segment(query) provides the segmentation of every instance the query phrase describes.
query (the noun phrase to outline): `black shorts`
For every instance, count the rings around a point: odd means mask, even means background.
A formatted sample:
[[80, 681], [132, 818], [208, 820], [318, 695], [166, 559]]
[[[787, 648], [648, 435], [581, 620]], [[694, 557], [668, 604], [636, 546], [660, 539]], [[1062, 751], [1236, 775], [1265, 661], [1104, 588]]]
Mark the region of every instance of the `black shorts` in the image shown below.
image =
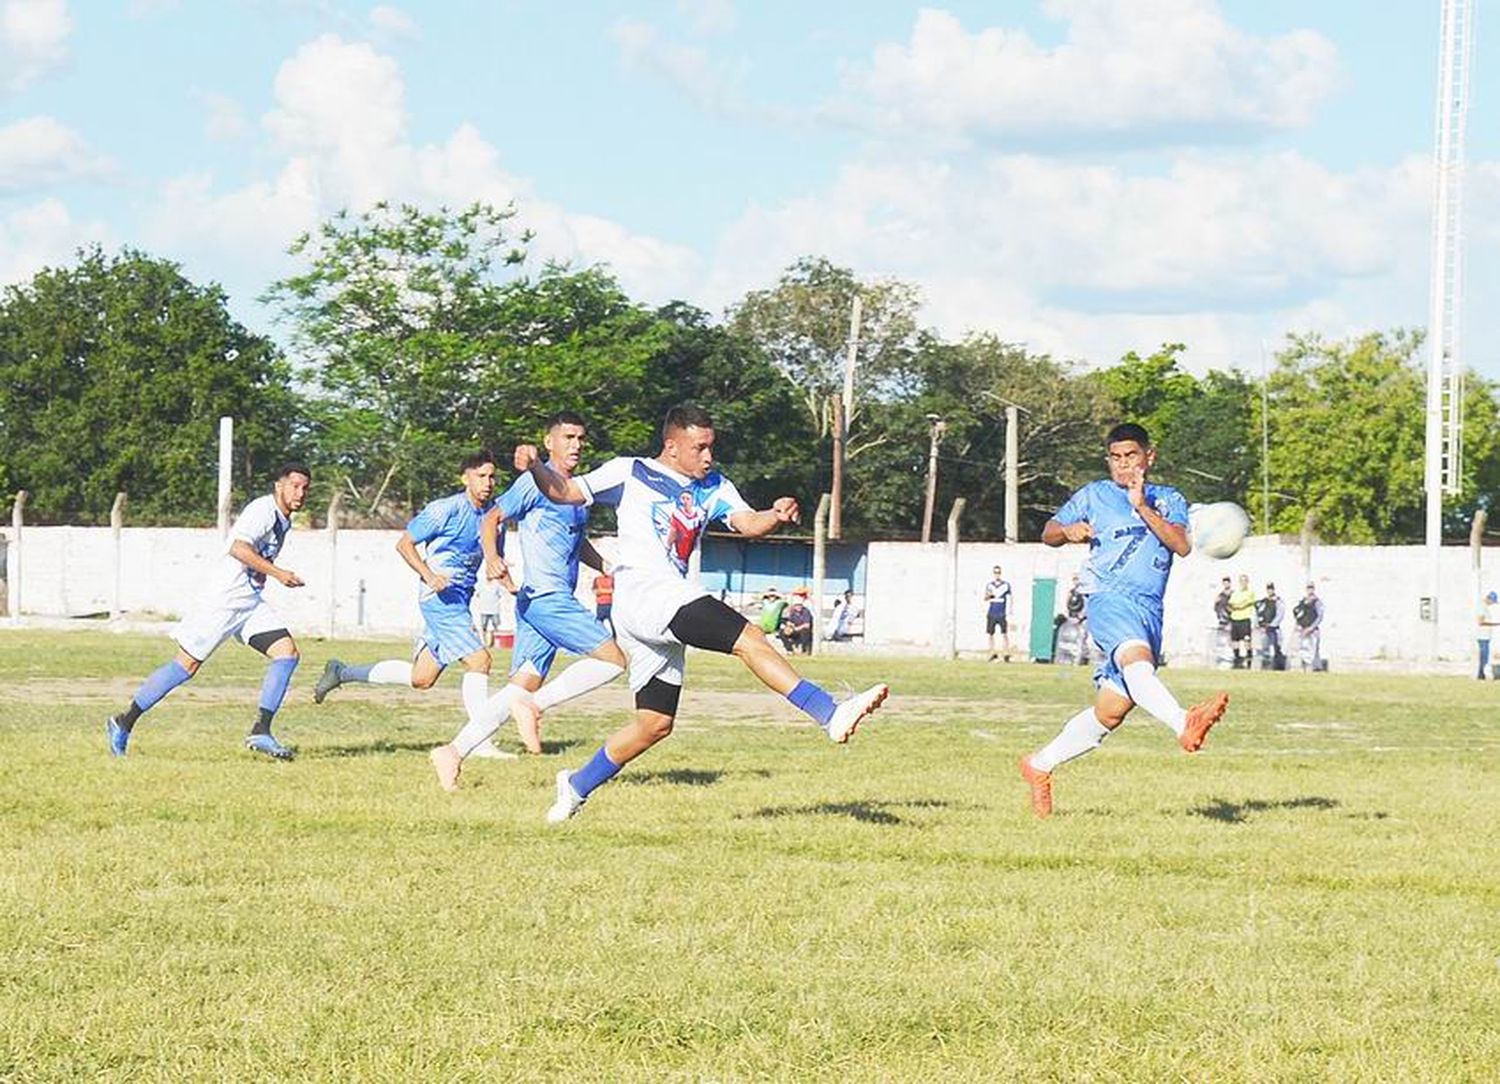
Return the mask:
[[1008, 625], [1006, 615], [1004, 611], [996, 612], [992, 610], [987, 615], [987, 634], [993, 634], [997, 629], [1004, 634], [1008, 634]]
[[1230, 622], [1231, 638], [1234, 641], [1241, 641], [1251, 639], [1251, 621], [1248, 619], [1235, 619]]

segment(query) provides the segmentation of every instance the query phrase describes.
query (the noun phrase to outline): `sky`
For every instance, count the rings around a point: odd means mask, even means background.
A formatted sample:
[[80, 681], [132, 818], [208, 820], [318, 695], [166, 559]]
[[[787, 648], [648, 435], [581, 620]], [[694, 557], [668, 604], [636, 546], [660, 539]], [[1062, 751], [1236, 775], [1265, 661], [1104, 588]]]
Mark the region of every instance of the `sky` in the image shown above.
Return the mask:
[[[922, 288], [924, 321], [952, 338], [977, 330], [1091, 366], [1182, 341], [1189, 369], [1258, 368], [1291, 331], [1335, 337], [1428, 323], [1438, 2], [1413, 0], [996, 0], [923, 6], [879, 0], [573, 0], [451, 0], [375, 5], [334, 0], [0, 0], [0, 285], [18, 283], [93, 243], [175, 260], [192, 280], [222, 284], [237, 319], [284, 340], [259, 294], [298, 266], [285, 251], [294, 238], [336, 212], [386, 199], [430, 206], [514, 202], [536, 258], [607, 265], [633, 297], [651, 304], [682, 298], [716, 314], [805, 255], [823, 255], [867, 278], [897, 277]], [[1500, 380], [1500, 204], [1500, 19], [1478, 18], [1465, 190], [1466, 298], [1461, 355], [1474, 370]]]

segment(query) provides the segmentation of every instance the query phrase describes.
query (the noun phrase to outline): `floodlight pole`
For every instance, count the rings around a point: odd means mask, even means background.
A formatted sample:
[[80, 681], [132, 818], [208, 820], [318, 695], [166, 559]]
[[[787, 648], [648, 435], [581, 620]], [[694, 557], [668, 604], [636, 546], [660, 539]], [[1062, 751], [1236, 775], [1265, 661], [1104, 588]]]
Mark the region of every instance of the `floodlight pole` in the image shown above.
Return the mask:
[[842, 533], [841, 520], [844, 466], [850, 417], [852, 413], [854, 382], [862, 315], [862, 300], [856, 293], [852, 302], [842, 395], [834, 396], [832, 421], [833, 451], [831, 502], [828, 523], [828, 538], [839, 539]]
[[1005, 515], [1004, 536], [1007, 543], [1017, 543], [1019, 538], [1019, 408], [1014, 404], [1006, 406], [1006, 430]]
[[227, 535], [231, 522], [233, 432], [234, 424], [232, 416], [221, 416], [219, 420], [218, 489], [217, 500], [217, 522], [220, 535]]
[[925, 506], [921, 541], [925, 543], [930, 542], [932, 522], [934, 511], [936, 491], [938, 453], [939, 442], [947, 426], [941, 416], [930, 412], [926, 417], [930, 425], [930, 443], [927, 474]]

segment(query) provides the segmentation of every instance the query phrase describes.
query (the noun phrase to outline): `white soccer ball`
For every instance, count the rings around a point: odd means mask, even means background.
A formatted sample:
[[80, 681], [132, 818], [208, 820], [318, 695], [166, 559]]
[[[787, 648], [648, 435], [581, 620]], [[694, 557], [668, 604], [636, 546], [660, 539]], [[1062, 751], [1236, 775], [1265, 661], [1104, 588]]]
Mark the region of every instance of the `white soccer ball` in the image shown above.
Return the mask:
[[1217, 502], [1191, 507], [1189, 517], [1193, 545], [1196, 550], [1216, 559], [1228, 559], [1238, 552], [1250, 531], [1251, 521], [1243, 508], [1232, 502]]

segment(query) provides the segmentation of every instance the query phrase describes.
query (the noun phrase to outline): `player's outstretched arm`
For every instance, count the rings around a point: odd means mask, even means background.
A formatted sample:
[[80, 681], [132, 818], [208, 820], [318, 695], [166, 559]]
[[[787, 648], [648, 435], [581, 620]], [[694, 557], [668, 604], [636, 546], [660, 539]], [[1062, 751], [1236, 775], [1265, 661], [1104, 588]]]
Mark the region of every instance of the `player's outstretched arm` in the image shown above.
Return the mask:
[[254, 571], [276, 580], [286, 587], [293, 588], [303, 586], [304, 582], [296, 573], [278, 567], [258, 553], [251, 544], [243, 539], [234, 539], [229, 551], [230, 555]]
[[586, 503], [584, 492], [571, 478], [566, 478], [549, 468], [541, 459], [537, 448], [533, 445], [517, 445], [514, 454], [514, 467], [519, 471], [529, 471], [541, 494], [555, 503], [579, 505]]
[[751, 538], [763, 537], [772, 533], [785, 523], [797, 523], [800, 518], [800, 509], [795, 498], [783, 497], [777, 499], [769, 509], [760, 511], [744, 510], [736, 513], [729, 517], [729, 524], [738, 533]]

